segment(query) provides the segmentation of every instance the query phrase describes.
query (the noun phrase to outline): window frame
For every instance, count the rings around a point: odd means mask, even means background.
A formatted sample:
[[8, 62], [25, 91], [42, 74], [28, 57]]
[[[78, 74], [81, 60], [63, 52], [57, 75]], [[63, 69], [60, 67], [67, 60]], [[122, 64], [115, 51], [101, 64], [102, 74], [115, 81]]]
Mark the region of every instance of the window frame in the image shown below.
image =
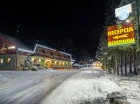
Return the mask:
[[[3, 64], [4, 63], [4, 59], [2, 58], [0, 58], [0, 64]], [[1, 62], [1, 60], [2, 60], [2, 61]]]
[[[11, 58], [6, 58], [6, 64], [11, 64]], [[8, 63], [8, 59], [10, 59], [9, 61]]]
[[4, 43], [6, 44], [2, 44], [4, 45], [3, 48], [7, 49], [9, 44], [8, 43]]

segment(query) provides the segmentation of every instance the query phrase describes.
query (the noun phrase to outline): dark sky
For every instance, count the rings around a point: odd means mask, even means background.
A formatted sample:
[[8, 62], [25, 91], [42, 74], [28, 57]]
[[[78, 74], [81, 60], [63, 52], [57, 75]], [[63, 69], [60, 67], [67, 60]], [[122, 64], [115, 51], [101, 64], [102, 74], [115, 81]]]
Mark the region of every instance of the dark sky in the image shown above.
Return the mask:
[[49, 0], [51, 2], [47, 2], [43, 4], [16, 4], [2, 5], [1, 3], [0, 12], [0, 32], [3, 33], [13, 36], [17, 36], [16, 31], [18, 24], [20, 27], [19, 31], [20, 31], [19, 36], [20, 40], [27, 44], [28, 46], [33, 47], [35, 43], [35, 40], [39, 40], [39, 43], [43, 44], [50, 47], [57, 48], [58, 41], [64, 40], [65, 39], [69, 40], [73, 40], [76, 48], [83, 47], [85, 46], [89, 52], [89, 53], [94, 54], [94, 53], [96, 49], [99, 38], [99, 36], [104, 24], [105, 18], [104, 13], [105, 15], [106, 6], [105, 8], [106, 1], [104, 0], [96, 0], [96, 2], [94, 2], [94, 0], [74, 1], [67, 1], [67, 0], [60, 2], [59, 0], [55, 1]]

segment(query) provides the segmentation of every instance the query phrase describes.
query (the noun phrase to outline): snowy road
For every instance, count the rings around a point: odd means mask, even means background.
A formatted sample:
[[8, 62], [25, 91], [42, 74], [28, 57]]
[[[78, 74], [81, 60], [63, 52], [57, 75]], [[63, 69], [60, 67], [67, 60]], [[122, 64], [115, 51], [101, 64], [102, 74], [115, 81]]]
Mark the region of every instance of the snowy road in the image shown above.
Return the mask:
[[9, 71], [5, 72], [6, 71], [1, 71], [0, 74], [0, 104], [38, 104], [47, 96], [58, 86], [65, 80], [69, 77], [78, 72], [72, 71], [44, 71], [34, 72], [30, 72], [12, 71], [14, 72]]
[[[126, 78], [106, 74], [102, 71], [88, 68], [90, 69], [85, 69], [74, 71], [75, 70], [69, 71], [43, 71], [33, 72], [13, 71], [14, 72], [9, 71], [5, 72], [6, 71], [0, 71], [0, 104], [87, 104], [102, 104], [106, 98], [106, 95], [114, 91], [118, 91], [125, 92], [128, 96], [128, 100], [133, 104], [140, 104], [140, 82], [139, 84], [140, 78], [138, 77], [134, 78], [130, 78], [124, 77]], [[131, 88], [130, 79], [132, 84], [135, 85], [133, 89]]]

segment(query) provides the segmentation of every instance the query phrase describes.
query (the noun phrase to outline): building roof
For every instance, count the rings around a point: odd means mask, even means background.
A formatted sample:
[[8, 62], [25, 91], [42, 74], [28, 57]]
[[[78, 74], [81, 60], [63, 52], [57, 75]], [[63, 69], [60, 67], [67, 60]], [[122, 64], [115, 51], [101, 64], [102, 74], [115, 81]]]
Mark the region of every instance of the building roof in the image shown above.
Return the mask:
[[40, 47], [48, 49], [53, 51], [57, 51], [61, 53], [62, 54], [69, 55], [70, 56], [72, 55], [65, 52], [61, 52], [61, 51], [50, 48], [39, 44], [36, 44], [35, 48], [34, 49], [34, 53], [36, 51], [37, 47]]
[[[1, 36], [17, 47], [19, 51], [25, 51], [30, 53], [34, 53], [35, 52], [37, 47], [40, 47], [48, 49], [54, 51], [58, 51], [58, 50], [53, 49], [42, 45], [36, 44], [35, 49], [34, 47], [34, 51], [27, 46], [17, 38], [4, 34], [0, 33], [0, 37]], [[70, 56], [70, 59], [72, 59], [71, 56], [72, 55], [64, 52], [59, 51], [61, 53], [62, 54], [64, 54]]]
[[28, 50], [29, 51], [33, 51], [31, 49], [22, 42], [17, 38], [7, 35], [0, 33], [0, 35], [6, 39], [11, 43], [17, 47], [21, 49]]

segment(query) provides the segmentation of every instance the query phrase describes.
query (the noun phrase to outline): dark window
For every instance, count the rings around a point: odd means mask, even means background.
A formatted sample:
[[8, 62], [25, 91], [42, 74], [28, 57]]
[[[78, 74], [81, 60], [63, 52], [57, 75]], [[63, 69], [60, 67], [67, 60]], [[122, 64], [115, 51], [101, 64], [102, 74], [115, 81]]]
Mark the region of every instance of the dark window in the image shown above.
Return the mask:
[[51, 55], [53, 55], [53, 52], [51, 52]]
[[0, 47], [1, 49], [3, 45], [0, 43]]
[[4, 48], [8, 48], [8, 44], [4, 44]]
[[38, 48], [37, 50], [38, 52], [42, 52], [44, 51], [40, 48]]
[[46, 53], [45, 49], [43, 49], [43, 53]]
[[0, 38], [0, 48], [2, 48], [2, 40]]

